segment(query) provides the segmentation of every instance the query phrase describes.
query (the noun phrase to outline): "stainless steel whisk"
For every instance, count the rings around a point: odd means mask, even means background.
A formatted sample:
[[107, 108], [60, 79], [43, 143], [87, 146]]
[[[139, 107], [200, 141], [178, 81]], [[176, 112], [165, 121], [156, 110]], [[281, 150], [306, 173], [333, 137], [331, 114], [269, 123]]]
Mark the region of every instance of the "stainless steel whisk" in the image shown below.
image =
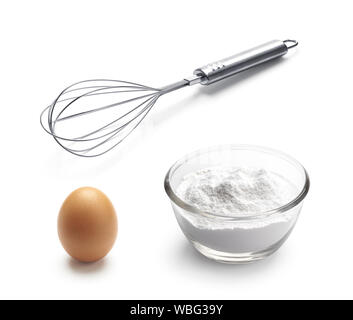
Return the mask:
[[94, 157], [104, 154], [118, 145], [137, 127], [146, 116], [160, 97], [165, 94], [187, 86], [198, 84], [208, 85], [258, 65], [286, 54], [290, 48], [297, 46], [298, 42], [294, 40], [288, 40], [282, 41], [274, 40], [262, 45], [200, 68], [196, 69], [192, 76], [167, 86], [158, 89], [131, 82], [116, 80], [106, 80], [102, 79], [81, 81], [69, 86], [61, 92], [54, 102], [42, 111], [40, 118], [41, 125], [56, 141], [62, 147], [69, 152], [81, 157]]

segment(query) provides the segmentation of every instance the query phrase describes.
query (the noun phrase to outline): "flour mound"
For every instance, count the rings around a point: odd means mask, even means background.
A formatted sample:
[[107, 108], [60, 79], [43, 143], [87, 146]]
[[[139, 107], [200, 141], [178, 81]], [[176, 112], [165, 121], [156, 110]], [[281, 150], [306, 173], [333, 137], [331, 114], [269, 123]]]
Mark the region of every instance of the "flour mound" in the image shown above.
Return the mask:
[[283, 177], [275, 173], [267, 171], [261, 168], [239, 167], [213, 167], [194, 172], [185, 176], [177, 188], [177, 195], [186, 202], [196, 207], [200, 210], [211, 213], [216, 213], [229, 216], [243, 214], [251, 214], [263, 212], [278, 208], [293, 200], [297, 192], [296, 187]]

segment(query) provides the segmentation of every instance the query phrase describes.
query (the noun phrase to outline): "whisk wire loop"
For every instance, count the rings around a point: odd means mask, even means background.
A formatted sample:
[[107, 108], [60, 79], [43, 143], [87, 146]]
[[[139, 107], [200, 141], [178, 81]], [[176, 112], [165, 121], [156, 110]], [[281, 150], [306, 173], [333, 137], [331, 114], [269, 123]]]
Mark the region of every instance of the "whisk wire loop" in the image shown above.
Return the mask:
[[[95, 157], [104, 154], [118, 145], [136, 128], [147, 115], [163, 92], [162, 90], [127, 81], [102, 79], [94, 79], [77, 82], [63, 90], [56, 98], [53, 103], [43, 110], [40, 117], [40, 121], [43, 129], [53, 137], [57, 143], [67, 151], [73, 154], [84, 157]], [[83, 120], [79, 125], [74, 123], [69, 131], [60, 127], [65, 123], [73, 122], [77, 118], [88, 118], [89, 116], [94, 117], [94, 121], [88, 121], [88, 124], [94, 123], [93, 129], [89, 124], [85, 129]], [[111, 113], [107, 114], [101, 125], [96, 121], [98, 117], [92, 115], [95, 113], [101, 113], [109, 111], [108, 109], [112, 109]], [[98, 101], [91, 102], [91, 99], [105, 97], [105, 104], [93, 107]], [[82, 133], [76, 135], [72, 133], [79, 127]], [[68, 110], [74, 110], [79, 108], [79, 110], [68, 114]], [[47, 114], [47, 122], [44, 121]], [[120, 97], [124, 94], [124, 98]]]

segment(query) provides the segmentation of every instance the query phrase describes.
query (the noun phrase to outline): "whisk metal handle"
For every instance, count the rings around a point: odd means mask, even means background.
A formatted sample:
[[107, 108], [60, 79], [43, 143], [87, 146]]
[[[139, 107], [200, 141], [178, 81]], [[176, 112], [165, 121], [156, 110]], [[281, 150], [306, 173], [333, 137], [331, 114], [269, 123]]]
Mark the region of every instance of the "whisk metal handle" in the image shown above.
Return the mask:
[[248, 69], [273, 59], [277, 58], [286, 54], [290, 48], [294, 47], [299, 43], [294, 40], [288, 40], [282, 41], [278, 40], [274, 40], [264, 44], [232, 56], [207, 65], [197, 69], [193, 73], [201, 79], [201, 84], [207, 85], [231, 76]]

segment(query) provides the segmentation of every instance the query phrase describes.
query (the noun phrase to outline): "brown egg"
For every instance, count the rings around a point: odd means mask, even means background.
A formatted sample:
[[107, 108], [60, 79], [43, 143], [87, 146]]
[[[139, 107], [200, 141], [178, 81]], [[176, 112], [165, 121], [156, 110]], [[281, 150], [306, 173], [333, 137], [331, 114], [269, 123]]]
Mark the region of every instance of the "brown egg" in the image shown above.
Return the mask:
[[72, 192], [65, 200], [60, 210], [58, 218], [58, 232], [59, 238], [64, 248], [71, 257], [83, 262], [92, 262], [101, 259], [110, 251], [114, 244], [117, 234], [117, 217], [113, 205], [107, 196], [99, 190], [91, 187], [82, 187]]

